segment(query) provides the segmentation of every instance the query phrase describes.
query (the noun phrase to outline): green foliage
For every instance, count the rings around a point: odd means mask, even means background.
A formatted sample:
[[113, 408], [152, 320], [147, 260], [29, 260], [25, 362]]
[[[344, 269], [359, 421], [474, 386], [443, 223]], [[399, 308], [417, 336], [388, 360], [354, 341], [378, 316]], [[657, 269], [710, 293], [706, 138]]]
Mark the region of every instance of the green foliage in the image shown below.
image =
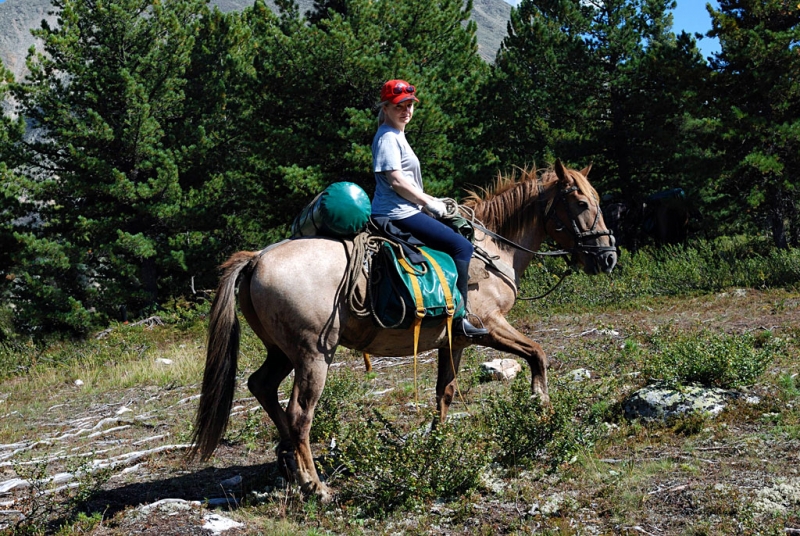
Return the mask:
[[464, 422], [447, 423], [436, 427], [428, 432], [420, 431], [404, 432], [375, 408], [373, 413], [367, 420], [349, 424], [340, 443], [342, 465], [349, 475], [337, 481], [342, 501], [352, 515], [382, 517], [399, 508], [410, 508], [436, 498], [451, 498], [478, 488], [481, 473], [488, 462], [487, 442], [482, 432]]
[[703, 331], [698, 333], [680, 332], [672, 328], [662, 330], [651, 336], [652, 351], [641, 365], [644, 377], [665, 381], [669, 384], [699, 384], [710, 387], [716, 387], [729, 389], [753, 384], [758, 379], [775, 357], [775, 353], [782, 352], [783, 342], [768, 336], [759, 338], [751, 334], [739, 335], [731, 335]]
[[[562, 307], [581, 306], [617, 307], [634, 301], [652, 297], [684, 295], [688, 293], [721, 292], [731, 288], [796, 288], [800, 282], [800, 249], [779, 250], [762, 238], [735, 236], [706, 240], [696, 240], [685, 246], [665, 246], [661, 248], [644, 248], [633, 254], [623, 248], [614, 272], [609, 278], [590, 276], [580, 273], [571, 274], [559, 288], [542, 300], [527, 302], [527, 311], [545, 313]], [[535, 296], [545, 292], [554, 286], [565, 269], [564, 260], [546, 259], [530, 266], [521, 285], [520, 296]]]
[[66, 469], [77, 478], [76, 484], [62, 489], [54, 483], [48, 473], [48, 465], [45, 461], [26, 464], [15, 464], [14, 469], [19, 478], [26, 479], [29, 483], [23, 496], [18, 499], [15, 505], [23, 515], [6, 529], [0, 529], [0, 534], [17, 535], [35, 535], [53, 533], [53, 527], [58, 528], [58, 534], [74, 534], [73, 529], [77, 527], [93, 528], [102, 518], [97, 514], [88, 516], [79, 509], [99, 493], [112, 474], [110, 468], [96, 470], [89, 461], [78, 464], [74, 464]]
[[673, 431], [677, 434], [688, 436], [695, 435], [701, 432], [705, 427], [709, 418], [704, 412], [690, 412], [685, 414], [680, 414], [672, 419], [670, 423]]
[[523, 1], [511, 12], [510, 32], [498, 54], [494, 76], [487, 87], [483, 118], [487, 145], [500, 157], [503, 166], [550, 162], [556, 157], [584, 165], [592, 161], [601, 186], [629, 197], [643, 196], [658, 188], [673, 187], [675, 179], [686, 181], [685, 188], [694, 185], [690, 175], [698, 168], [686, 168], [682, 144], [685, 121], [699, 114], [708, 69], [691, 37], [684, 34], [677, 38], [670, 32], [672, 0], [612, 0], [598, 4], [571, 0]]
[[726, 153], [725, 165], [718, 180], [712, 185], [725, 196], [723, 201], [729, 205], [729, 219], [747, 219], [752, 223], [771, 232], [775, 245], [782, 248], [800, 245], [800, 212], [795, 202], [800, 184], [793, 170], [800, 164], [800, 83], [796, 75], [800, 62], [797, 52], [797, 43], [800, 38], [800, 5], [782, 0], [721, 0], [718, 10], [712, 10], [713, 28], [709, 35], [719, 38], [722, 51], [711, 61], [716, 75], [713, 80], [716, 110], [721, 122], [718, 134]]
[[342, 430], [345, 416], [359, 416], [360, 410], [356, 404], [365, 392], [365, 384], [359, 381], [354, 371], [347, 369], [339, 369], [329, 372], [325, 387], [315, 410], [314, 420], [310, 435], [311, 442], [329, 442], [331, 438], [338, 437]]
[[543, 466], [554, 472], [560, 464], [571, 459], [576, 453], [593, 445], [598, 435], [599, 414], [595, 413], [595, 408], [602, 412], [602, 408], [587, 406], [587, 394], [574, 385], [563, 383], [551, 387], [550, 392], [552, 408], [543, 407], [537, 397], [531, 397], [529, 384], [521, 374], [511, 385], [511, 389], [493, 396], [486, 403], [480, 417], [484, 426], [490, 429], [494, 441], [499, 447], [499, 461], [507, 465]]
[[59, 13], [59, 26], [44, 25], [33, 33], [44, 42], [44, 54], [33, 51], [28, 59], [29, 78], [11, 87], [22, 114], [41, 131], [25, 145], [27, 167], [36, 171], [26, 176], [27, 209], [38, 215], [39, 224], [27, 226], [15, 235], [25, 248], [14, 260], [19, 270], [12, 293], [20, 311], [19, 325], [27, 331], [64, 330], [82, 334], [117, 314], [121, 305], [137, 312], [156, 304], [160, 276], [185, 270], [184, 255], [169, 239], [181, 229], [180, 214], [183, 194], [179, 181], [177, 148], [170, 144], [170, 133], [182, 128], [185, 76], [198, 21], [206, 6], [201, 0], [176, 0], [164, 3], [141, 0], [116, 0], [100, 5], [82, 0], [56, 0], [53, 5]]
[[800, 397], [800, 381], [797, 380], [797, 375], [782, 374], [779, 378], [778, 382], [781, 388], [781, 397], [786, 400], [789, 400]]

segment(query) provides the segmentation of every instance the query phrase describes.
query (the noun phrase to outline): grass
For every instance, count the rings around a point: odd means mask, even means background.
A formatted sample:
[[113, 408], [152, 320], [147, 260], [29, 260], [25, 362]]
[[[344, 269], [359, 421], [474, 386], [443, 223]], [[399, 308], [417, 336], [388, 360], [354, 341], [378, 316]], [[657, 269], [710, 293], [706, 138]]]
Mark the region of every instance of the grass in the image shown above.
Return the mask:
[[[60, 511], [31, 515], [28, 533], [90, 534], [105, 526], [125, 531], [125, 509], [105, 510], [118, 489], [121, 502], [130, 501], [140, 481], [155, 481], [169, 493], [216, 493], [215, 480], [243, 474], [243, 506], [230, 514], [255, 534], [496, 533], [583, 534], [581, 526], [603, 534], [781, 534], [786, 527], [800, 527], [800, 505], [791, 503], [783, 513], [754, 512], [749, 497], [781, 478], [796, 478], [796, 453], [800, 445], [800, 301], [797, 251], [775, 252], [760, 242], [736, 238], [621, 256], [622, 271], [611, 278], [574, 275], [545, 301], [519, 304], [510, 318], [518, 328], [540, 342], [551, 357], [550, 379], [551, 410], [530, 398], [528, 369], [514, 383], [480, 382], [479, 364], [496, 356], [477, 346], [465, 350], [451, 421], [431, 432], [436, 365], [420, 360], [416, 390], [411, 359], [365, 374], [360, 354], [340, 349], [317, 410], [312, 438], [320, 469], [340, 495], [332, 506], [305, 499], [278, 478], [272, 448], [278, 442], [275, 429], [244, 387], [247, 375], [260, 366], [265, 352], [251, 329], [243, 328], [236, 402], [226, 437], [209, 465], [187, 465], [178, 454], [147, 460], [145, 473], [107, 479], [101, 474], [81, 479], [79, 491], [58, 494]], [[109, 437], [107, 447], [164, 435], [146, 446], [184, 442], [189, 437], [195, 402], [180, 403], [198, 392], [204, 360], [205, 324], [202, 310], [195, 316], [164, 314], [164, 326], [113, 325], [102, 338], [74, 341], [13, 340], [0, 348], [0, 442], [7, 444], [75, 431], [75, 418], [86, 416], [87, 428], [125, 405], [134, 411], [119, 418], [131, 426]], [[626, 420], [620, 414], [623, 399], [652, 380], [722, 386], [760, 397], [758, 404], [737, 400], [717, 418], [692, 413], [658, 425]], [[94, 444], [86, 435], [38, 446], [16, 460], [34, 460], [66, 452], [72, 459], [50, 462], [49, 474], [91, 457]], [[545, 290], [558, 266], [548, 261], [527, 273], [522, 292], [532, 294]], [[18, 467], [17, 474], [38, 470], [35, 464]], [[288, 398], [289, 380], [283, 384], [281, 398]], [[142, 502], [156, 498], [141, 491]]]

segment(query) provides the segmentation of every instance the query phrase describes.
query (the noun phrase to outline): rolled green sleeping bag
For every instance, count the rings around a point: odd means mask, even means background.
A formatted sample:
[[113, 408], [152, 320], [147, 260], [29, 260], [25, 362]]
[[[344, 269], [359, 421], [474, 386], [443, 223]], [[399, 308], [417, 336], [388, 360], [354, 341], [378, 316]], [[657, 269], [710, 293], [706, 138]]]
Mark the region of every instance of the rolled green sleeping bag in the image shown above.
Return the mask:
[[329, 186], [309, 203], [294, 220], [292, 224], [292, 238], [312, 236], [324, 236], [336, 238], [348, 238], [356, 235], [365, 229], [371, 212], [371, 202], [365, 191], [359, 186], [350, 182], [336, 182]]

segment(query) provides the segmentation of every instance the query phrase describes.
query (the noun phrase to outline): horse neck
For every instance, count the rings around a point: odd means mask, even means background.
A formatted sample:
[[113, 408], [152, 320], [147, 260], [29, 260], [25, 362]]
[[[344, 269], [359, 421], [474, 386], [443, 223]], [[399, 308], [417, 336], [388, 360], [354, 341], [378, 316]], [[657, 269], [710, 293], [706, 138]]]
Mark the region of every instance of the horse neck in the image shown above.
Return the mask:
[[[521, 182], [475, 207], [476, 217], [483, 222], [489, 230], [531, 251], [538, 251], [545, 237], [545, 230], [542, 204], [538, 202], [540, 184], [534, 178]], [[518, 280], [532, 261], [534, 254], [505, 244], [500, 240], [491, 239], [485, 242], [487, 250], [491, 253], [499, 256], [503, 262], [513, 267]], [[542, 186], [545, 190], [551, 186], [552, 181]]]

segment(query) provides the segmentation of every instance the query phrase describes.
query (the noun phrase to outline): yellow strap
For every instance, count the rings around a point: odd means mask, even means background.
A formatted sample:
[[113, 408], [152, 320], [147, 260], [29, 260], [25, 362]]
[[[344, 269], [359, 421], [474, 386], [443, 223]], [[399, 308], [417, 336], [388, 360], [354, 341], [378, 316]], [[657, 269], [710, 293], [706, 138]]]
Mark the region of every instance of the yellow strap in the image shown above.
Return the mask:
[[415, 401], [415, 411], [419, 411], [418, 391], [417, 378], [417, 367], [418, 343], [421, 329], [422, 317], [418, 316], [414, 318], [413, 324], [414, 338], [413, 342], [414, 346], [414, 379]]
[[446, 311], [449, 317], [455, 313], [455, 307], [453, 301], [452, 293], [441, 266], [437, 263], [431, 255], [421, 248], [420, 251], [425, 257], [434, 269], [439, 280], [444, 293], [446, 305]]
[[423, 297], [420, 285], [418, 279], [417, 273], [404, 258], [399, 258], [398, 262], [409, 275], [413, 290], [416, 309], [415, 317], [412, 324], [414, 336], [413, 344], [414, 346], [414, 377], [415, 399], [415, 410], [419, 411], [417, 379], [418, 344], [420, 335], [422, 319], [425, 315], [425, 309]]
[[363, 355], [363, 357], [365, 365], [365, 372], [369, 373], [370, 372], [372, 371], [372, 366], [370, 356], [370, 354], [365, 352]]
[[405, 259], [401, 258], [397, 261], [404, 269], [409, 274], [413, 292], [416, 309], [416, 317], [420, 319], [425, 316], [425, 307], [423, 301], [423, 297], [417, 274]]

